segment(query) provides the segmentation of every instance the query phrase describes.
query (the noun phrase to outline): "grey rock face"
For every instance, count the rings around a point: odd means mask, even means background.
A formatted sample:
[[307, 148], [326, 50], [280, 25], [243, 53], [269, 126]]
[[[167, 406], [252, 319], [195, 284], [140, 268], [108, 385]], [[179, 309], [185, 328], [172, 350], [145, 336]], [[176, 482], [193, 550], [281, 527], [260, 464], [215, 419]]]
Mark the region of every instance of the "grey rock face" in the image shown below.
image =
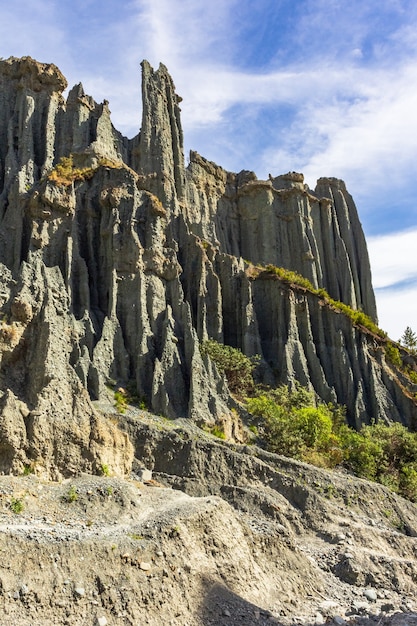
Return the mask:
[[303, 175], [293, 172], [265, 181], [258, 181], [252, 172], [242, 172], [237, 175], [229, 174], [192, 152], [189, 170], [189, 205], [196, 208], [189, 217], [193, 225], [193, 232], [219, 246], [223, 252], [264, 265], [271, 264], [296, 271], [310, 280], [315, 288], [325, 288], [334, 299], [342, 301], [356, 309], [360, 309], [376, 320], [377, 316], [366, 244], [355, 205], [343, 182], [336, 179], [320, 179], [314, 193], [305, 185]]
[[[179, 100], [165, 66], [154, 71], [146, 61], [142, 65], [143, 119], [139, 136], [127, 141], [112, 126], [107, 102], [97, 105], [78, 85], [71, 90], [65, 103], [61, 94], [67, 83], [56, 67], [14, 58], [0, 62], [0, 303], [3, 319], [0, 335], [0, 447], [4, 451], [2, 471], [19, 471], [23, 464], [37, 462], [48, 475], [71, 474], [78, 466], [89, 471], [109, 464], [121, 473], [129, 467], [132, 452], [126, 436], [101, 419], [91, 402], [107, 395], [106, 384], [132, 385], [152, 411], [172, 417], [188, 417], [198, 422], [233, 422], [228, 388], [211, 362], [200, 354], [199, 342], [210, 337], [241, 349], [248, 355], [260, 354], [262, 379], [269, 384], [300, 382], [315, 390], [324, 400], [347, 404], [350, 423], [358, 425], [372, 419], [399, 420], [412, 425], [416, 419], [416, 403], [404, 390], [398, 375], [386, 362], [379, 339], [354, 326], [346, 316], [324, 304], [319, 297], [252, 270], [243, 259], [259, 264], [273, 264], [296, 270], [334, 297], [377, 317], [366, 246], [354, 204], [341, 181], [321, 178], [314, 193], [305, 187], [301, 174], [292, 173], [259, 182], [252, 172], [230, 173], [192, 152], [189, 167], [185, 170]], [[61, 157], [72, 155], [73, 169], [63, 175], [49, 175]]]

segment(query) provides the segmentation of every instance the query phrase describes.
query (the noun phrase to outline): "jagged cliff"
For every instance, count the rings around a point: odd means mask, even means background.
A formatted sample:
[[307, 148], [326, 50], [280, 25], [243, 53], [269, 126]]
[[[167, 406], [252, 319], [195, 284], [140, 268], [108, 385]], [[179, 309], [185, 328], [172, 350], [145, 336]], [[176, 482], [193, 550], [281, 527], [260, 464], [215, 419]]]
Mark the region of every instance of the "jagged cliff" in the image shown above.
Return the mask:
[[[185, 169], [179, 103], [173, 83], [164, 65], [155, 72], [146, 61], [142, 63], [143, 118], [140, 133], [129, 141], [112, 127], [108, 103], [96, 104], [78, 84], [63, 98], [66, 81], [58, 69], [27, 58], [0, 61], [0, 210], [1, 316], [0, 427], [1, 471], [18, 470], [25, 462], [36, 461], [47, 473], [70, 474], [77, 468], [96, 471], [103, 463], [122, 473], [131, 463], [132, 451], [127, 437], [101, 416], [92, 403], [106, 394], [106, 384], [132, 385], [152, 411], [172, 417], [188, 417], [200, 423], [226, 419], [234, 403], [223, 380], [208, 358], [200, 355], [199, 342], [210, 337], [261, 357], [258, 376], [269, 384], [298, 381], [314, 389], [322, 399], [346, 404], [349, 422], [357, 425], [374, 419], [416, 425], [416, 400], [404, 387], [400, 372], [386, 361], [382, 339], [360, 327], [314, 292], [284, 283], [265, 271], [253, 271], [253, 265], [273, 264], [297, 271], [333, 297], [377, 319], [367, 250], [356, 208], [342, 181], [322, 177], [314, 191], [307, 188], [301, 174], [291, 173], [260, 182], [252, 172], [230, 173], [193, 152]], [[64, 168], [58, 161], [71, 155]]]

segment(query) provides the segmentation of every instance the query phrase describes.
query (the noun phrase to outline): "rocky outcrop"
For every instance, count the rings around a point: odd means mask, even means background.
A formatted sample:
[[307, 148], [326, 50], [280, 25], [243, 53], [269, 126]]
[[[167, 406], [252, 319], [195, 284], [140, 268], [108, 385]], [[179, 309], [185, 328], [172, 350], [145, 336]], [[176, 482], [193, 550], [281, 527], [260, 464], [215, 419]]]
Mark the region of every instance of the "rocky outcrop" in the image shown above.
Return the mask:
[[209, 337], [260, 356], [259, 379], [270, 384], [299, 381], [315, 390], [322, 399], [346, 404], [350, 422], [357, 425], [375, 419], [416, 424], [416, 402], [403, 386], [399, 373], [385, 360], [381, 339], [358, 327], [314, 293], [284, 283], [253, 265], [277, 264], [305, 275], [316, 288], [324, 287], [332, 297], [377, 317], [365, 242], [354, 204], [341, 181], [321, 178], [314, 193], [305, 186], [302, 175], [293, 173], [259, 182], [252, 172], [230, 173], [192, 152], [189, 168], [184, 168], [179, 102], [172, 80], [163, 65], [155, 72], [146, 61], [142, 65], [143, 117], [140, 135], [127, 141], [112, 126], [107, 102], [97, 105], [78, 84], [63, 100], [66, 81], [55, 66], [14, 58], [0, 62], [0, 174], [1, 352], [0, 445], [4, 451], [2, 471], [16, 471], [34, 462], [48, 474], [70, 474], [77, 468], [98, 471], [104, 465], [122, 473], [130, 465], [132, 452], [125, 436], [98, 414], [92, 402], [107, 396], [109, 384], [131, 389], [155, 412], [171, 417], [187, 417], [199, 423], [235, 423], [229, 409], [235, 404], [214, 365], [200, 353], [199, 342]]
[[310, 280], [316, 288], [324, 287], [334, 299], [342, 301], [356, 309], [360, 309], [376, 320], [377, 316], [366, 244], [355, 205], [343, 182], [336, 179], [320, 179], [314, 193], [305, 185], [303, 175], [293, 172], [260, 182], [252, 172], [242, 172], [237, 175], [230, 174], [192, 152], [188, 172], [189, 180], [189, 220], [194, 233], [216, 245], [225, 253], [246, 259], [256, 264], [271, 264], [296, 271]]

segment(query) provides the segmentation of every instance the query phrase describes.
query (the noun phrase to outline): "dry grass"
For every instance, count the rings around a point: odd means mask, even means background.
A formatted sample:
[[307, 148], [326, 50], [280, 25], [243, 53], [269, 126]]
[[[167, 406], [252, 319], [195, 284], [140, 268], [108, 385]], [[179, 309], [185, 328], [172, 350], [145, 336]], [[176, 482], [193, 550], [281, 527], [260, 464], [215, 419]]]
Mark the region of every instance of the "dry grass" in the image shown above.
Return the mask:
[[94, 167], [76, 168], [73, 162], [73, 157], [71, 154], [70, 156], [61, 158], [59, 162], [50, 173], [47, 179], [58, 184], [65, 185], [69, 185], [76, 181], [83, 181], [91, 179], [100, 167], [109, 167], [119, 169], [123, 165], [120, 163], [104, 157], [98, 161], [98, 165]]

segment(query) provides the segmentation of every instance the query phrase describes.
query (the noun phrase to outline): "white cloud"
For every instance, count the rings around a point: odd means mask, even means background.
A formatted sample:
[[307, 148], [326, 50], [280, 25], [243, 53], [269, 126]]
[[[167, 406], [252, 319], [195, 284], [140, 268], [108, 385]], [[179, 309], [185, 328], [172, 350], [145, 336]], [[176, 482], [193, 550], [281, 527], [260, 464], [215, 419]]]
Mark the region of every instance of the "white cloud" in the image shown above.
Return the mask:
[[398, 339], [407, 325], [417, 330], [417, 229], [405, 231], [377, 237], [368, 238], [368, 249], [371, 262], [373, 282], [375, 288], [380, 326], [394, 339]]
[[417, 287], [400, 290], [388, 290], [376, 291], [376, 296], [379, 322], [379, 326], [389, 334], [387, 335], [398, 342], [406, 327], [409, 326], [415, 331], [417, 330]]
[[371, 262], [374, 287], [381, 289], [394, 286], [399, 283], [412, 280], [417, 281], [417, 229], [412, 229], [407, 231], [389, 234], [384, 236], [370, 237], [367, 242]]
[[[360, 213], [390, 202], [391, 215], [409, 210], [410, 224], [417, 224], [417, 197], [412, 204], [417, 169], [417, 88], [417, 4], [412, 0], [378, 0], [343, 2], [339, 0], [303, 0], [299, 12], [289, 0], [257, 0], [256, 8], [251, 0], [124, 0], [106, 22], [102, 3], [97, 0], [74, 0], [70, 9], [58, 0], [0, 0], [0, 54], [20, 56], [29, 54], [39, 60], [57, 63], [72, 85], [81, 80], [87, 92], [97, 100], [109, 99], [114, 125], [131, 137], [140, 127], [140, 61], [146, 57], [155, 67], [161, 62], [166, 64], [182, 97], [184, 135], [192, 134], [195, 149], [206, 156], [215, 144], [219, 163], [237, 171], [243, 168], [255, 169], [259, 176], [295, 169], [303, 171], [311, 187], [319, 176], [334, 175], [345, 179], [355, 198], [361, 197]], [[368, 240], [382, 326], [397, 337], [417, 316], [412, 300], [417, 301], [415, 289], [399, 290], [398, 283], [413, 280], [415, 263], [413, 248], [417, 229], [409, 232]], [[267, 54], [257, 63], [257, 57], [270, 23], [277, 30]], [[373, 233], [383, 228], [388, 216], [375, 210]], [[257, 145], [259, 119], [266, 128], [264, 146]], [[279, 110], [291, 109], [291, 120], [279, 118]], [[246, 34], [250, 32], [258, 33], [251, 41]], [[241, 120], [233, 119], [238, 107]]]

